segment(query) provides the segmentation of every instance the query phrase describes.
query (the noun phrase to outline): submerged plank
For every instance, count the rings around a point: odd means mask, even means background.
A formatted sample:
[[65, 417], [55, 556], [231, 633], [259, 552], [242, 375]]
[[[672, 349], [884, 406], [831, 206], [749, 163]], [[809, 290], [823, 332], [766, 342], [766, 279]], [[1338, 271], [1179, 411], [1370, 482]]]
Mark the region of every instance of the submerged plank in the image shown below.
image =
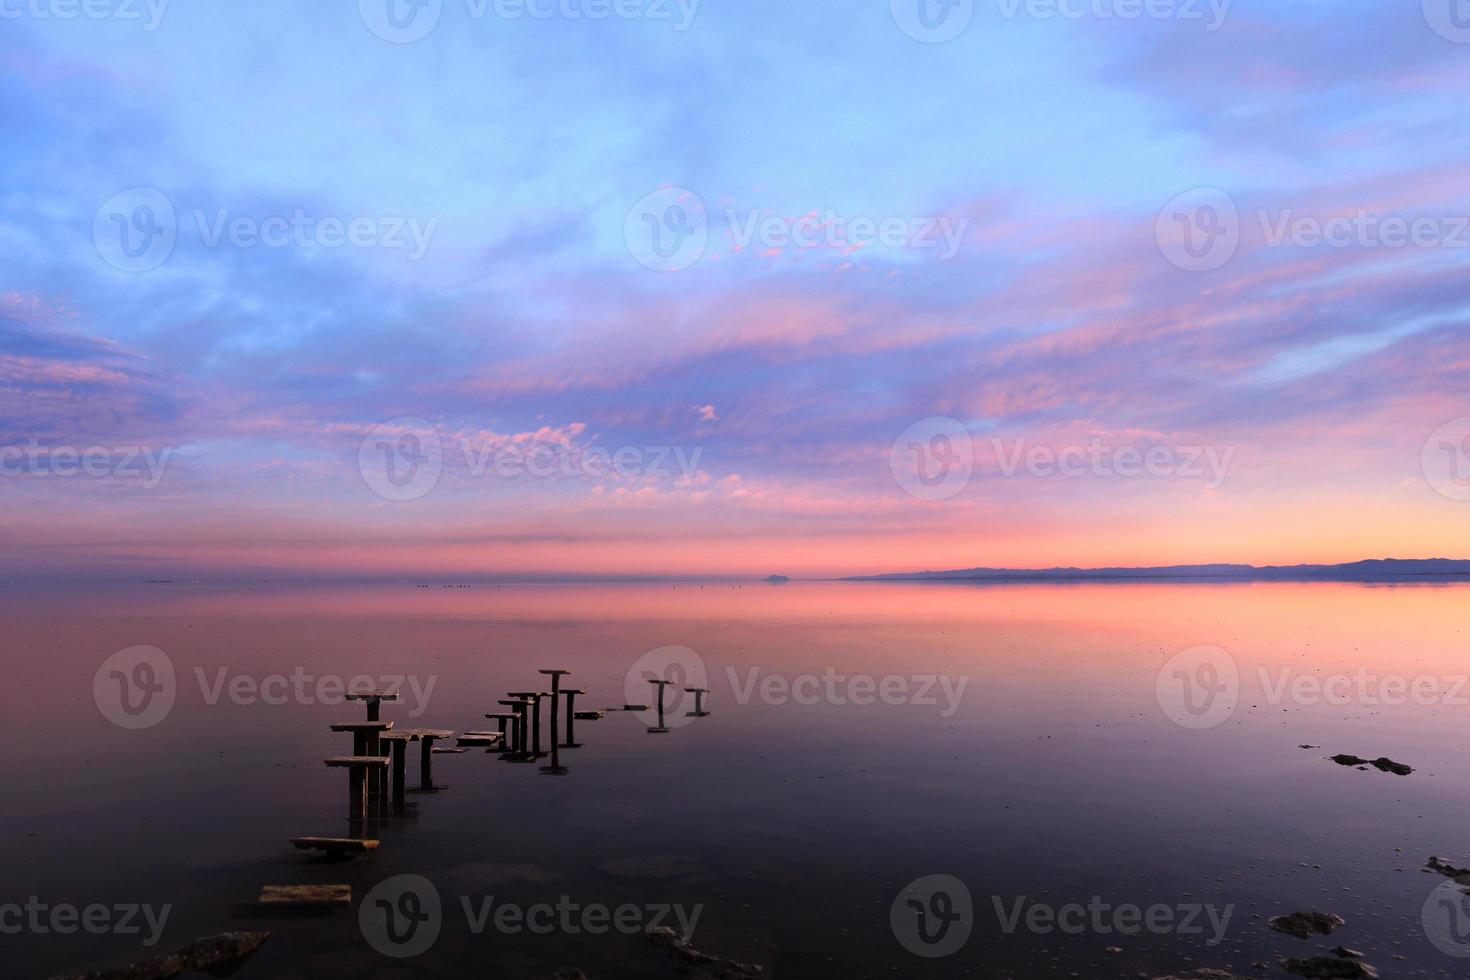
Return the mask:
[[381, 843], [375, 839], [337, 838], [308, 836], [308, 837], [291, 838], [290, 842], [296, 849], [358, 854], [376, 850]]
[[338, 885], [263, 885], [259, 900], [261, 904], [273, 906], [343, 906], [351, 904], [351, 886], [347, 884]]
[[232, 968], [255, 952], [269, 936], [270, 932], [226, 932], [218, 935], [202, 938], [173, 953], [132, 964], [121, 968], [100, 970], [56, 980], [167, 980], [185, 973], [204, 971], [218, 972], [223, 968]]
[[330, 757], [324, 760], [327, 767], [342, 768], [375, 767], [387, 767], [391, 760], [389, 756], [344, 756], [342, 757]]

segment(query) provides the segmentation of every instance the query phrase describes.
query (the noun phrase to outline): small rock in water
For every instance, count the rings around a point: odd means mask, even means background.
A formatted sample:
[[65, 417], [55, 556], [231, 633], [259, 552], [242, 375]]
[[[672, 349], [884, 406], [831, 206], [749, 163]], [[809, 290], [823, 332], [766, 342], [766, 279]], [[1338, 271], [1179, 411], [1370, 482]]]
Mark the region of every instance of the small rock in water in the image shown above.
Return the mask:
[[720, 958], [698, 951], [669, 927], [656, 927], [648, 930], [647, 935], [652, 942], [668, 950], [679, 971], [697, 971], [697, 975], [717, 977], [721, 980], [765, 980], [767, 975], [763, 967]]
[[1282, 961], [1281, 965], [1284, 970], [1299, 976], [1321, 980], [1371, 980], [1378, 977], [1377, 970], [1357, 959], [1323, 955], [1304, 959], [1287, 959]]
[[1396, 762], [1386, 757], [1381, 757], [1375, 760], [1369, 760], [1348, 754], [1339, 754], [1329, 758], [1339, 765], [1360, 767], [1370, 765], [1384, 772], [1403, 776], [1411, 774], [1414, 770], [1408, 765]]
[[1345, 919], [1334, 914], [1315, 912], [1297, 912], [1287, 915], [1274, 917], [1268, 920], [1268, 926], [1276, 931], [1306, 940], [1311, 934], [1329, 935], [1336, 929], [1345, 924]]
[[1460, 868], [1441, 860], [1435, 856], [1431, 856], [1426, 865], [1426, 870], [1432, 870], [1451, 878], [1460, 884], [1470, 886], [1470, 869]]

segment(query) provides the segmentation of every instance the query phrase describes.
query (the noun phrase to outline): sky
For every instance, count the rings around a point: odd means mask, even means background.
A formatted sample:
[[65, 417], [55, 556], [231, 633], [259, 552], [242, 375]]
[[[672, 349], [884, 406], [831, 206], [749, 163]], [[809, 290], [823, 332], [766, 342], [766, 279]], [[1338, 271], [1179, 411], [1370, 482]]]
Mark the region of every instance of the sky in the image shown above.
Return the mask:
[[0, 0], [0, 573], [7, 575], [832, 575], [955, 567], [1345, 561], [1368, 557], [1470, 557], [1470, 3], [1452, 0], [923, 0], [330, 0]]

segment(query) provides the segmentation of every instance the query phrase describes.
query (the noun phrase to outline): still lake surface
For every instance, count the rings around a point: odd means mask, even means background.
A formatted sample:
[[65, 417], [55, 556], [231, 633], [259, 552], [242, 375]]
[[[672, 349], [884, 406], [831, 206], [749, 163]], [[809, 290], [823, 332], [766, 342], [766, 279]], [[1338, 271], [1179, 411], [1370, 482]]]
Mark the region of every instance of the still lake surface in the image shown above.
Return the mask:
[[[273, 933], [239, 977], [370, 976], [545, 977], [570, 966], [596, 977], [675, 977], [669, 956], [635, 933], [665, 906], [698, 913], [693, 945], [789, 977], [1147, 977], [1205, 967], [1280, 976], [1251, 964], [1353, 946], [1386, 976], [1467, 976], [1467, 964], [1425, 937], [1424, 907], [1447, 879], [1421, 870], [1429, 855], [1470, 866], [1469, 586], [1318, 584], [988, 585], [871, 583], [224, 587], [182, 583], [79, 589], [11, 585], [0, 594], [6, 640], [7, 790], [0, 811], [0, 903], [170, 907], [156, 946], [141, 935], [25, 928], [0, 934], [0, 973], [28, 978], [126, 964], [229, 929]], [[382, 711], [400, 726], [483, 730], [506, 692], [544, 687], [536, 668], [567, 667], [582, 708], [622, 707], [645, 653], [687, 647], [707, 673], [707, 718], [671, 691], [669, 733], [649, 734], [643, 715], [620, 711], [576, 725], [580, 747], [561, 752], [561, 777], [479, 751], [435, 757], [439, 793], [412, 796], [413, 813], [379, 827], [380, 851], [344, 865], [312, 864], [287, 847], [287, 837], [347, 833], [345, 777], [321, 762], [351, 748], [328, 724], [362, 719], [362, 705], [317, 703], [316, 679], [406, 675], [404, 700]], [[400, 874], [427, 878], [442, 902], [437, 939], [415, 958], [385, 957], [365, 938], [357, 906], [377, 884]], [[152, 726], [131, 731], [110, 722], [93, 689], [100, 665], [118, 651], [141, 645], [163, 650], [175, 672], [172, 708]], [[949, 875], [969, 890], [968, 941], [947, 957], [916, 956], [892, 910], [911, 881]], [[263, 918], [249, 906], [264, 884], [350, 883], [355, 906], [322, 917]], [[1314, 908], [1348, 920], [1330, 939], [1299, 940], [1267, 929], [1269, 916]], [[574, 907], [549, 934], [495, 924], [494, 908]], [[1124, 935], [1122, 905], [1167, 907], [1172, 924]], [[1415, 767], [1408, 777], [1333, 764], [1333, 753], [1392, 758]], [[1045, 912], [1091, 903], [1084, 928], [1048, 929]], [[625, 929], [589, 930], [585, 909], [625, 907]], [[1238, 676], [1239, 701], [1222, 721], [1206, 702]], [[1229, 654], [1185, 663], [1170, 658], [1201, 645]]]

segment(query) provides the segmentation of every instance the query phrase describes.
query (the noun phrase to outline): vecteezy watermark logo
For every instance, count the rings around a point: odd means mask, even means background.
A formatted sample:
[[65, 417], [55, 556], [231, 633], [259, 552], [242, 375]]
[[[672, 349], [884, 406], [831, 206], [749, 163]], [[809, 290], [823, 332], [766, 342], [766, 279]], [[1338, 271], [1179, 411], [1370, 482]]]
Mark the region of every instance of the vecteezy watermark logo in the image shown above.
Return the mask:
[[891, 706], [939, 707], [939, 718], [948, 719], [957, 713], [970, 677], [931, 674], [887, 675], [880, 678], [867, 674], [842, 674], [830, 666], [820, 675], [808, 673], [793, 677], [776, 673], [764, 673], [761, 667], [749, 667], [743, 682], [735, 667], [726, 667], [727, 679], [738, 705], [747, 705], [757, 693], [765, 704], [780, 706], [793, 703], [802, 706], [812, 706], [825, 703], [836, 707], [873, 705], [879, 702]]
[[496, 476], [508, 478], [527, 476], [538, 478], [562, 477], [595, 479], [645, 477], [672, 478], [676, 487], [691, 487], [697, 479], [703, 447], [661, 446], [623, 446], [614, 450], [595, 445], [579, 446], [567, 441], [502, 442], [469, 440], [456, 443], [462, 450], [466, 472], [474, 478], [483, 478], [492, 466]]
[[482, 935], [492, 922], [497, 933], [512, 935], [528, 932], [534, 935], [601, 935], [611, 931], [626, 935], [646, 935], [651, 931], [666, 928], [664, 922], [673, 921], [679, 925], [678, 933], [686, 942], [691, 940], [704, 908], [702, 904], [692, 905], [652, 903], [642, 907], [628, 903], [612, 907], [602, 903], [581, 904], [568, 895], [561, 895], [555, 905], [545, 902], [525, 906], [496, 902], [493, 896], [475, 897], [462, 895], [460, 900], [471, 934]]
[[1218, 946], [1224, 939], [1235, 910], [1234, 904], [1221, 907], [1205, 903], [1153, 904], [1145, 907], [1132, 903], [1111, 904], [1095, 894], [1086, 904], [1075, 902], [1058, 906], [1029, 900], [1027, 896], [1014, 896], [1009, 903], [998, 895], [990, 898], [1003, 934], [1012, 935], [1023, 929], [1039, 936], [1059, 933], [1070, 935], [1096, 934], [1105, 936], [1117, 934], [1132, 936], [1145, 932], [1158, 935], [1204, 936], [1208, 925], [1211, 934], [1205, 941], [1206, 946]]
[[209, 212], [198, 208], [192, 212], [195, 228], [204, 247], [214, 249], [225, 245], [238, 249], [268, 248], [333, 249], [341, 248], [403, 250], [408, 261], [418, 261], [427, 253], [438, 224], [437, 216], [425, 220], [411, 216], [354, 216], [347, 218], [331, 215], [312, 214], [298, 208], [289, 214], [261, 215], [239, 214], [227, 208]]
[[1199, 730], [1217, 727], [1232, 716], [1239, 701], [1240, 689], [1240, 673], [1234, 658], [1224, 649], [1213, 646], [1196, 646], [1177, 653], [1164, 664], [1156, 678], [1156, 697], [1166, 716], [1180, 727]]
[[171, 256], [177, 241], [178, 228], [174, 206], [167, 196], [155, 188], [134, 188], [122, 192], [109, 199], [97, 210], [93, 225], [93, 240], [100, 257], [121, 271], [135, 273], [146, 272], [158, 268]]
[[140, 21], [145, 32], [155, 31], [161, 23], [170, 0], [0, 0], [0, 20], [24, 19], [69, 21], [81, 18], [92, 20]]
[[[693, 722], [692, 709], [697, 699], [687, 688], [708, 688], [708, 674], [705, 662], [697, 652], [685, 646], [669, 645], [649, 651], [636, 660], [625, 674], [625, 704], [648, 704], [648, 710], [638, 712], [637, 716], [649, 727], [661, 725], [666, 728], [678, 728]], [[661, 689], [663, 698], [664, 710], [661, 717], [657, 709]], [[652, 681], [664, 681], [668, 684], [656, 685]]]
[[409, 43], [423, 39], [436, 28], [442, 14], [443, 0], [359, 0], [359, 11], [362, 21], [372, 33], [381, 39], [393, 43]]
[[624, 232], [625, 242], [631, 256], [646, 268], [662, 272], [680, 271], [695, 265], [704, 255], [708, 244], [709, 222], [704, 203], [695, 192], [679, 187], [670, 187], [657, 191], [644, 197], [631, 208], [625, 220]]
[[175, 702], [177, 687], [173, 661], [164, 651], [152, 646], [139, 645], [127, 648], [111, 655], [100, 665], [94, 675], [92, 691], [95, 704], [106, 719], [121, 728], [132, 730], [147, 729], [160, 723], [169, 715]]
[[[312, 674], [298, 664], [288, 673], [248, 674], [223, 665], [211, 671], [200, 665], [192, 668], [202, 704], [213, 707], [225, 701], [238, 706], [340, 705], [373, 692], [395, 692], [397, 707], [416, 719], [427, 712], [439, 675], [397, 674], [366, 675]], [[116, 653], [99, 667], [93, 682], [94, 699], [105, 718], [124, 728], [137, 729], [158, 725], [169, 714], [179, 694], [191, 688], [177, 684], [174, 663], [164, 652], [152, 646], [137, 646]]]
[[1156, 20], [1203, 21], [1207, 32], [1216, 32], [1223, 26], [1228, 15], [1232, 0], [1100, 0], [998, 0], [1002, 15], [1007, 19], [1016, 19], [1021, 16], [1037, 20], [1060, 19], [1076, 21], [1085, 19], [1131, 21], [1146, 18]]
[[693, 25], [701, 0], [466, 0], [471, 18], [482, 19], [490, 7], [497, 17], [508, 20], [549, 20], [554, 19], [599, 21], [614, 18], [626, 20], [668, 21], [676, 33], [685, 32]]
[[126, 272], [146, 272], [158, 268], [171, 257], [182, 233], [203, 248], [268, 249], [377, 249], [403, 252], [409, 261], [418, 261], [427, 253], [438, 224], [437, 216], [426, 220], [411, 216], [364, 215], [344, 216], [311, 213], [299, 208], [287, 214], [245, 214], [226, 208], [191, 210], [191, 221], [181, 222], [170, 199], [156, 188], [136, 188], [114, 196], [101, 207], [94, 218], [93, 239], [99, 254], [112, 265]]
[[1423, 0], [1423, 10], [1425, 18], [1430, 27], [1443, 38], [1456, 43], [1470, 43], [1470, 0]]
[[419, 499], [429, 493], [437, 483], [442, 472], [443, 452], [438, 432], [433, 424], [421, 418], [404, 416], [389, 420], [373, 427], [359, 447], [358, 468], [363, 480], [372, 491], [385, 499], [401, 502]]
[[907, 36], [924, 43], [943, 43], [954, 39], [967, 30], [975, 14], [975, 0], [890, 0], [890, 10], [895, 23]]
[[889, 455], [890, 469], [899, 487], [914, 497], [935, 501], [949, 499], [963, 491], [970, 481], [974, 467], [974, 446], [970, 433], [961, 421], [947, 417], [932, 417], [917, 422], [905, 429], [893, 443]]
[[1234, 256], [1239, 246], [1241, 230], [1239, 210], [1231, 196], [1217, 188], [1197, 188], [1180, 194], [1166, 204], [1156, 220], [1155, 235], [1158, 246], [1166, 259], [1180, 269], [1193, 272], [1209, 272], [1224, 267]]
[[1422, 907], [1421, 920], [1426, 937], [1436, 949], [1448, 956], [1456, 958], [1470, 958], [1470, 895], [1465, 886], [1453, 881], [1445, 881], [1433, 890]]
[[1379, 674], [1360, 666], [1353, 674], [1340, 672], [1324, 676], [1318, 673], [1300, 674], [1285, 666], [1278, 668], [1274, 677], [1269, 669], [1263, 666], [1256, 669], [1260, 695], [1267, 704], [1278, 706], [1288, 701], [1300, 706], [1330, 705], [1335, 706], [1395, 707], [1411, 704], [1422, 707], [1437, 706], [1464, 707], [1470, 705], [1466, 692], [1470, 685], [1470, 674], [1423, 674], [1412, 676], [1401, 674]]
[[[471, 21], [482, 21], [492, 17], [509, 21], [527, 20], [544, 21], [557, 19], [574, 21], [635, 20], [669, 23], [675, 33], [685, 32], [693, 25], [701, 0], [464, 0], [463, 12]], [[420, 40], [436, 29], [442, 14], [443, 0], [359, 0], [360, 14], [368, 29], [379, 38], [394, 43], [408, 43]]]
[[926, 958], [941, 958], [957, 952], [967, 943], [974, 925], [974, 908], [971, 893], [964, 882], [952, 875], [936, 874], [920, 878], [905, 886], [890, 907], [890, 924], [894, 935], [904, 948], [915, 955]]
[[212, 680], [204, 667], [195, 666], [194, 673], [203, 702], [213, 707], [225, 698], [239, 706], [295, 704], [305, 706], [344, 704], [350, 696], [361, 696], [374, 692], [396, 692], [399, 696], [397, 707], [405, 709], [410, 718], [420, 718], [427, 710], [438, 679], [438, 674], [420, 675], [385, 674], [376, 676], [361, 674], [348, 678], [335, 674], [311, 675], [298, 665], [289, 674], [275, 673], [262, 676], [233, 672], [229, 666], [216, 667]]
[[157, 452], [152, 446], [110, 447], [43, 446], [34, 439], [26, 446], [0, 446], [0, 477], [67, 478], [85, 477], [99, 479], [138, 480], [148, 489], [156, 488], [162, 481], [174, 449], [168, 446]]
[[1452, 500], [1470, 502], [1470, 416], [1448, 422], [1433, 433], [1424, 445], [1421, 462], [1425, 478], [1438, 493]]
[[0, 935], [18, 935], [26, 932], [35, 935], [73, 935], [80, 931], [93, 935], [143, 935], [143, 926], [147, 925], [148, 933], [140, 942], [145, 947], [153, 947], [159, 942], [172, 908], [171, 903], [156, 907], [146, 904], [122, 903], [111, 905], [95, 903], [80, 907], [69, 903], [50, 904], [31, 894], [24, 905], [17, 903], [0, 903]]
[[948, 216], [844, 216], [829, 208], [823, 215], [813, 212], [794, 218], [752, 209], [743, 215], [737, 209], [726, 209], [724, 219], [733, 245], [742, 252], [759, 245], [763, 250], [779, 252], [789, 247], [803, 250], [825, 249], [846, 254], [872, 248], [934, 250], [939, 261], [949, 261], [958, 254], [970, 224], [970, 217], [955, 219]]
[[383, 955], [395, 958], [407, 958], [421, 955], [433, 946], [441, 932], [443, 916], [440, 894], [431, 881], [421, 875], [403, 874], [386, 879], [370, 890], [361, 901], [358, 915], [360, 930], [370, 946]]
[[1359, 209], [1351, 215], [1337, 214], [1326, 216], [1301, 214], [1289, 209], [1271, 212], [1261, 208], [1256, 214], [1267, 246], [1275, 249], [1287, 245], [1299, 248], [1374, 249], [1470, 249], [1470, 216], [1417, 216], [1387, 215]]
[[[602, 935], [613, 932], [625, 935], [642, 935], [669, 922], [677, 923], [684, 940], [691, 940], [703, 911], [703, 905], [662, 904], [608, 906], [600, 902], [583, 903], [566, 894], [556, 900], [525, 905], [497, 901], [495, 896], [459, 894], [457, 903], [470, 933], [479, 937], [490, 931], [504, 935]], [[389, 878], [370, 890], [359, 907], [359, 926], [364, 937], [376, 951], [396, 959], [422, 955], [436, 943], [453, 900], [446, 903], [430, 880], [419, 875], [406, 874]]]
[[1208, 489], [1217, 489], [1224, 484], [1237, 447], [1226, 447], [1223, 451], [1213, 446], [1172, 446], [1154, 445], [1145, 449], [1137, 445], [1108, 446], [1099, 438], [1094, 438], [1085, 446], [1069, 446], [1058, 449], [1043, 445], [1028, 446], [1026, 440], [1016, 440], [1009, 449], [1001, 438], [992, 438], [991, 442], [1002, 476], [1011, 477], [1024, 470], [1028, 475], [1039, 478], [1061, 476], [1065, 478], [1096, 477], [1140, 477], [1203, 479]]

